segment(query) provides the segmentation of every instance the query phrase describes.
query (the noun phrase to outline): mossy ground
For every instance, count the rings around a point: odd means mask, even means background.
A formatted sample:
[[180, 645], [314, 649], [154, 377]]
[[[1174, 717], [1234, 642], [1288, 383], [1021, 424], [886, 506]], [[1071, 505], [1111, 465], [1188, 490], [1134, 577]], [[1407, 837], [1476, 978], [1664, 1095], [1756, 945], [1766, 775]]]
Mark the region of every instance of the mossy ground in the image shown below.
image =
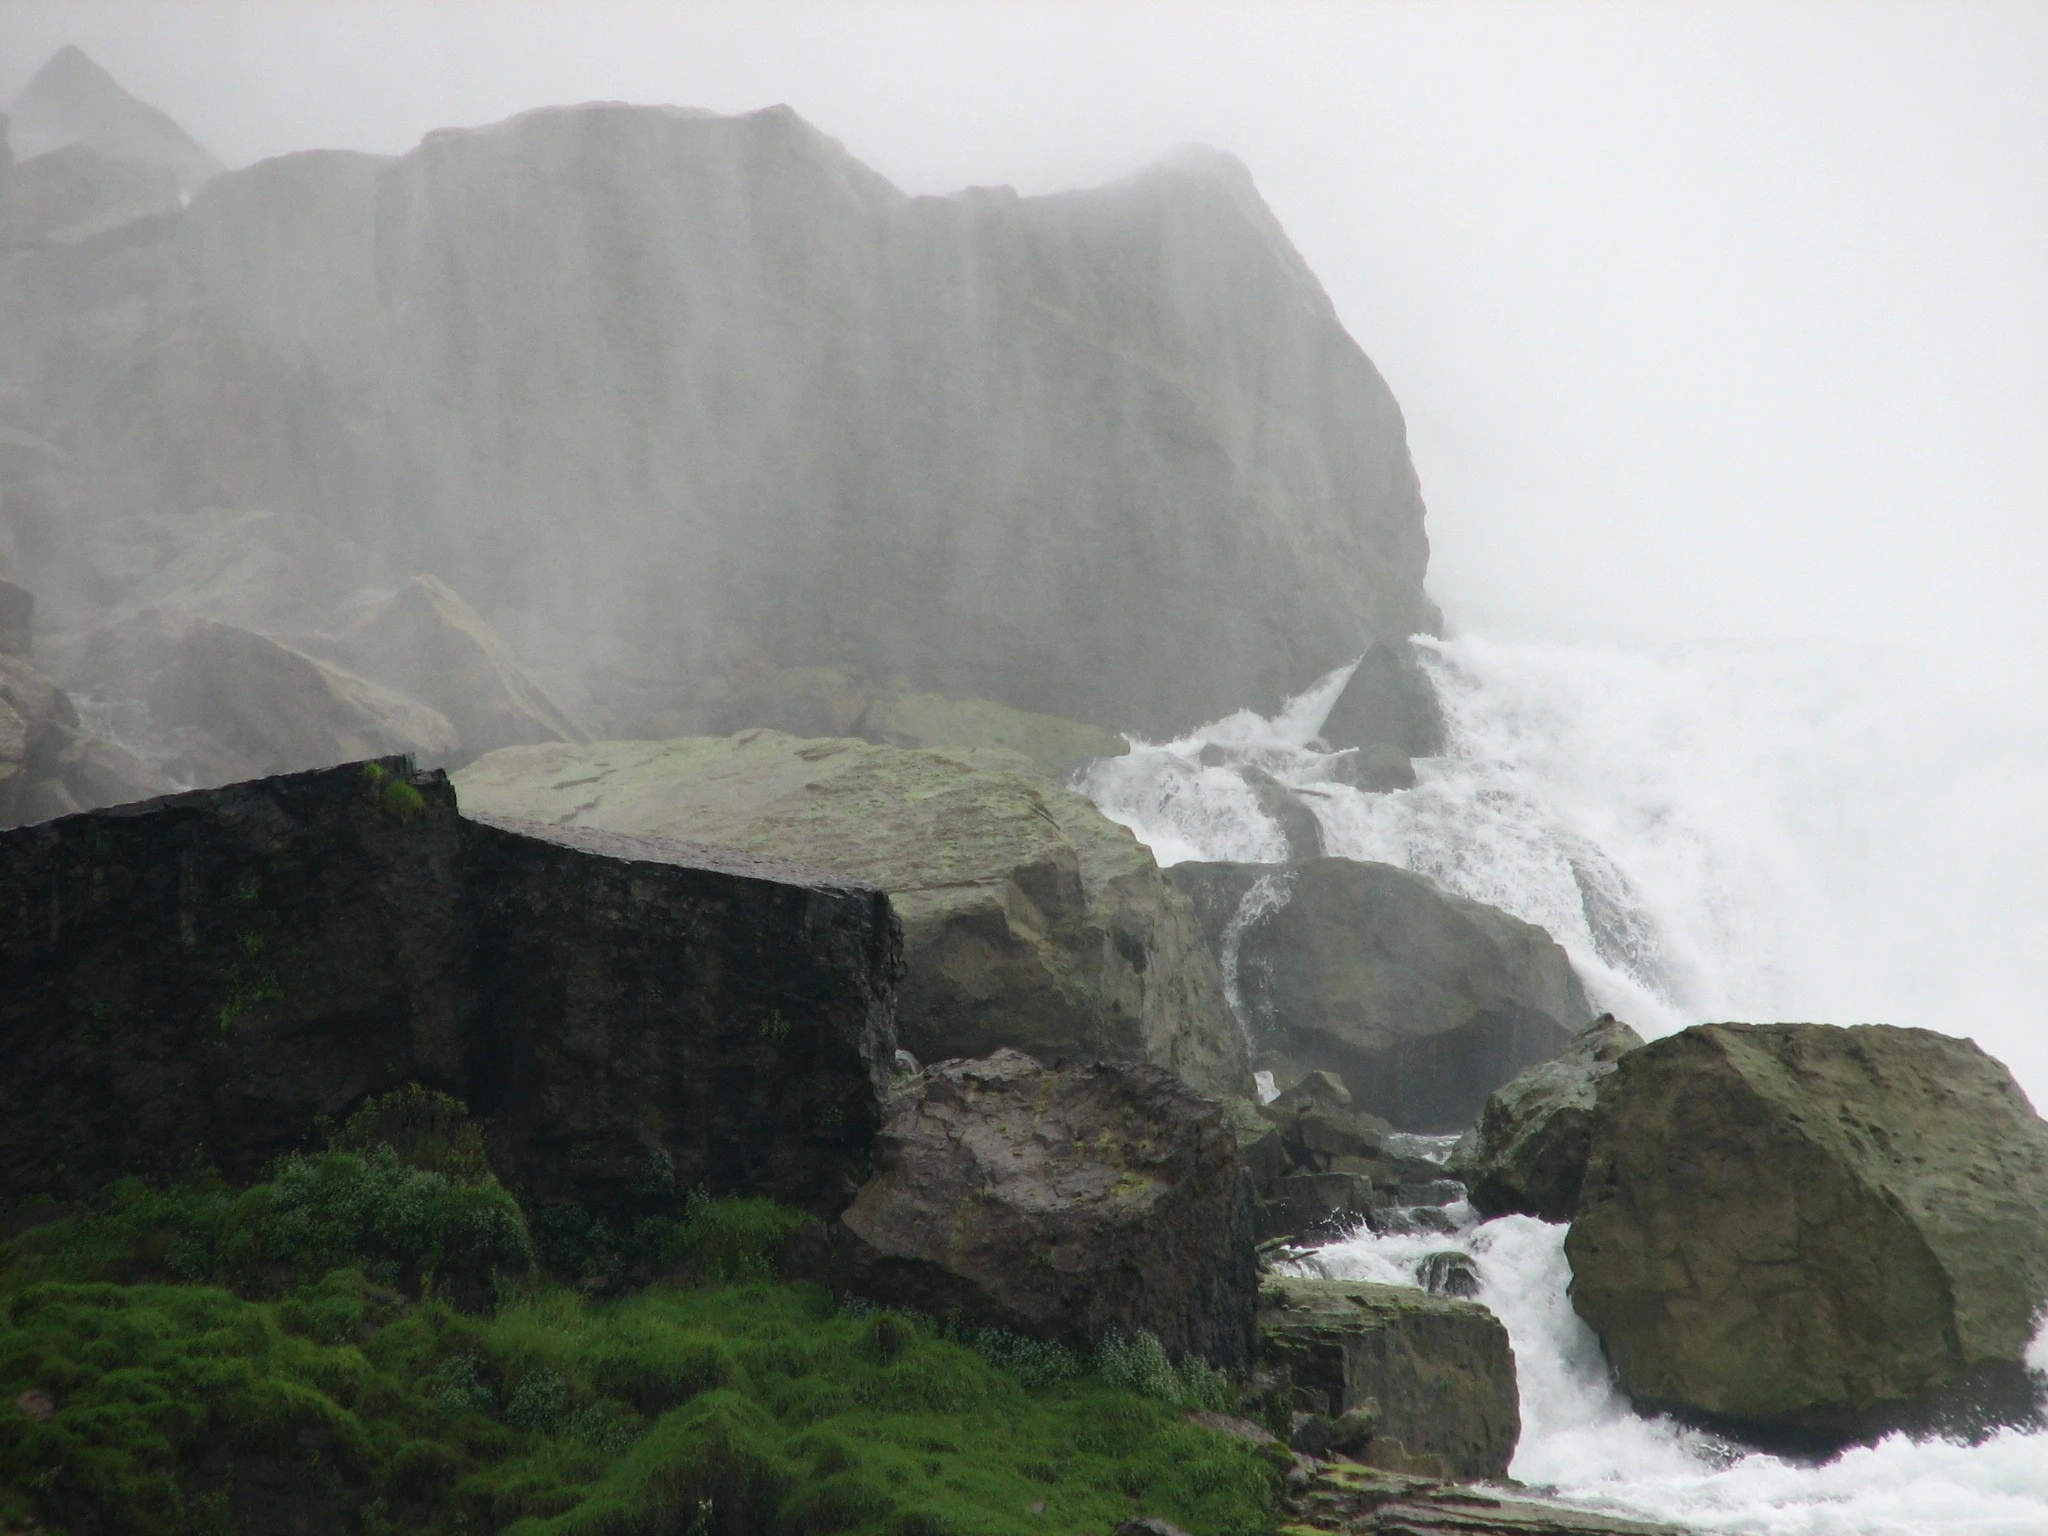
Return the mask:
[[497, 1185], [419, 1169], [343, 1135], [330, 1152], [284, 1162], [266, 1184], [237, 1193], [199, 1177], [170, 1190], [120, 1185], [92, 1207], [0, 1243], [0, 1528], [202, 1536], [263, 1524], [355, 1532], [515, 1532], [522, 1536], [784, 1533], [1105, 1533], [1134, 1513], [1162, 1516], [1202, 1536], [1250, 1536], [1271, 1526], [1276, 1474], [1255, 1450], [1184, 1421], [1171, 1399], [1209, 1396], [1220, 1385], [1132, 1345], [1086, 1362], [1002, 1335], [951, 1338], [930, 1320], [837, 1307], [822, 1290], [769, 1277], [793, 1216], [761, 1202], [704, 1203], [670, 1238], [680, 1270], [699, 1277], [600, 1302], [536, 1273], [518, 1209]]

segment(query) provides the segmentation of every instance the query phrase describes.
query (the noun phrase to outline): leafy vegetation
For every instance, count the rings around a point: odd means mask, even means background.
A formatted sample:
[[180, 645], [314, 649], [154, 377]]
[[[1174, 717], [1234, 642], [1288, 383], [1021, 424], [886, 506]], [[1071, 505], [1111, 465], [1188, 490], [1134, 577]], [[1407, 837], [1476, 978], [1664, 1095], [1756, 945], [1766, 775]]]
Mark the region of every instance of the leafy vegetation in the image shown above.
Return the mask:
[[1160, 1515], [1202, 1536], [1250, 1536], [1269, 1527], [1276, 1473], [1253, 1448], [1182, 1421], [1182, 1406], [1221, 1404], [1222, 1380], [1198, 1365], [1175, 1366], [1149, 1337], [1109, 1344], [1093, 1361], [1055, 1345], [855, 1304], [837, 1308], [822, 1290], [777, 1279], [778, 1259], [801, 1216], [766, 1202], [685, 1197], [657, 1235], [671, 1279], [611, 1301], [546, 1278], [518, 1205], [493, 1181], [461, 1107], [417, 1092], [380, 1101], [334, 1134], [325, 1152], [280, 1160], [264, 1183], [238, 1193], [200, 1169], [163, 1190], [133, 1180], [0, 1246], [0, 1527], [202, 1536], [242, 1528], [258, 1508], [312, 1529], [544, 1536], [857, 1532], [891, 1536], [1102, 1531], [1135, 1513]]

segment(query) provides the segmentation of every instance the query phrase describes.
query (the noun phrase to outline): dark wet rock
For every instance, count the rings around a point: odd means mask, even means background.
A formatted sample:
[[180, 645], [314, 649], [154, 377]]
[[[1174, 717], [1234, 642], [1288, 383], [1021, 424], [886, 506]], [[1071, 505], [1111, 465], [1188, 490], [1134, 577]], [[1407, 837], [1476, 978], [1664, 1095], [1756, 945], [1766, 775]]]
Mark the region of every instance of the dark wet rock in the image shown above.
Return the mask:
[[1276, 824], [1286, 846], [1288, 861], [1320, 857], [1325, 852], [1320, 824], [1312, 809], [1291, 789], [1263, 769], [1248, 765], [1239, 768], [1239, 774], [1251, 790], [1260, 811]]
[[1583, 1190], [1567, 1242], [1574, 1307], [1600, 1336], [1623, 1384], [1641, 1410], [1671, 1412], [1764, 1442], [1817, 1449], [1899, 1426], [1966, 1432], [2038, 1413], [2022, 1358], [2048, 1296], [2048, 1130], [2004, 1068], [1969, 1041], [1903, 1027], [1715, 1024], [1698, 1026], [1624, 1054], [1598, 1095]]
[[1251, 1087], [1242, 1034], [1227, 1009], [1219, 971], [1183, 899], [1142, 845], [1077, 794], [1047, 783], [1026, 759], [999, 751], [898, 749], [842, 738], [806, 742], [761, 729], [730, 737], [523, 747], [490, 754], [457, 774], [465, 804], [480, 811], [558, 823], [682, 837], [805, 861], [887, 890], [904, 926], [907, 965], [898, 1012], [902, 1044], [925, 1062], [1019, 1048], [1052, 1066], [1096, 1060], [1145, 1060], [1169, 1067], [1206, 1092], [1246, 1094]]
[[1473, 1207], [1487, 1217], [1520, 1212], [1553, 1222], [1569, 1221], [1577, 1208], [1589, 1146], [1592, 1115], [1600, 1086], [1613, 1072], [1619, 1057], [1643, 1044], [1640, 1034], [1605, 1014], [1581, 1031], [1561, 1056], [1528, 1069], [1490, 1095], [1479, 1118], [1452, 1149], [1446, 1171], [1466, 1184]]
[[1415, 657], [1411, 642], [1378, 640], [1367, 649], [1327, 716], [1319, 734], [1327, 745], [1344, 753], [1335, 770], [1339, 779], [1370, 791], [1412, 787], [1415, 781], [1411, 758], [1441, 755], [1444, 749], [1444, 722], [1434, 688]]
[[1165, 1520], [1154, 1517], [1145, 1517], [1123, 1521], [1115, 1527], [1115, 1536], [1188, 1536], [1187, 1532]]
[[1086, 1348], [1113, 1334], [1153, 1333], [1174, 1358], [1189, 1353], [1236, 1370], [1252, 1360], [1257, 1279], [1249, 1195], [1232, 1133], [1220, 1108], [1161, 1067], [1099, 1065], [1054, 1071], [1011, 1049], [982, 1060], [942, 1062], [925, 1070], [894, 1108], [873, 1149], [875, 1175], [841, 1218], [834, 1284], [855, 1294], [944, 1316], [953, 1314]]
[[1478, 1274], [1470, 1256], [1459, 1250], [1447, 1250], [1427, 1255], [1417, 1266], [1417, 1279], [1422, 1288], [1431, 1295], [1465, 1298], [1475, 1297], [1479, 1288]]
[[0, 1197], [77, 1196], [123, 1174], [170, 1174], [199, 1153], [236, 1179], [253, 1178], [276, 1154], [317, 1144], [319, 1117], [344, 1115], [369, 1096], [415, 1081], [462, 1096], [485, 1123], [493, 1164], [523, 1196], [605, 1211], [658, 1165], [676, 1187], [770, 1195], [829, 1215], [852, 1197], [887, 1079], [900, 938], [883, 894], [773, 860], [653, 840], [463, 820], [446, 779], [389, 759], [184, 794], [0, 834], [0, 1053]]
[[1435, 1457], [1443, 1473], [1456, 1477], [1504, 1477], [1520, 1431], [1514, 1358], [1504, 1328], [1488, 1310], [1471, 1302], [1436, 1297], [1405, 1287], [1268, 1275], [1261, 1282], [1259, 1308], [1260, 1361], [1278, 1393], [1298, 1410], [1336, 1421], [1358, 1409], [1370, 1413], [1371, 1434], [1353, 1454], [1364, 1461]]
[[1446, 894], [1424, 877], [1388, 865], [1324, 857], [1284, 866], [1191, 862], [1172, 866], [1168, 876], [1188, 897], [1217, 951], [1243, 904], [1261, 880], [1276, 882], [1275, 897], [1237, 931], [1236, 979], [1258, 1050], [1340, 1074], [1359, 1106], [1404, 1130], [1451, 1132], [1470, 1126], [1492, 1092], [1524, 1069], [1557, 1055], [1593, 1012], [1564, 952], [1542, 929], [1486, 905]]

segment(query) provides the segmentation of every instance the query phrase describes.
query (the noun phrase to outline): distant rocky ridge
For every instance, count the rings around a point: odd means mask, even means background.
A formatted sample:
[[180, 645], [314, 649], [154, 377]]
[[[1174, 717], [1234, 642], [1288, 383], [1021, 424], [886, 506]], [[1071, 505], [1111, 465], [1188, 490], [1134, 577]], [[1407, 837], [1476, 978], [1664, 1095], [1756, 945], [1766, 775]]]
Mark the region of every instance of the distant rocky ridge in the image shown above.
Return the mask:
[[[843, 695], [974, 700], [1103, 728], [1156, 733], [1278, 698], [1381, 640], [1434, 629], [1421, 504], [1397, 406], [1235, 160], [1188, 150], [1114, 186], [1044, 198], [983, 188], [943, 198], [905, 196], [783, 107], [733, 117], [619, 104], [545, 109], [488, 128], [440, 131], [395, 160], [338, 151], [292, 155], [227, 174], [138, 104], [113, 111], [110, 82], [73, 50], [23, 97], [21, 148], [70, 140], [15, 167], [1, 212], [12, 234], [0, 289], [0, 562], [41, 597], [52, 657], [88, 656], [85, 638], [134, 604], [108, 546], [114, 524], [269, 516], [343, 552], [316, 565], [385, 593], [429, 576], [496, 635], [561, 739], [807, 726], [774, 712], [822, 668]], [[429, 704], [457, 726], [460, 759], [482, 749], [445, 701], [417, 692], [373, 645], [344, 658], [308, 639], [348, 628], [353, 586], [262, 619], [179, 598], [191, 613], [246, 628]], [[261, 609], [290, 562], [240, 569], [235, 607]], [[82, 666], [59, 680], [97, 700], [148, 690]]]

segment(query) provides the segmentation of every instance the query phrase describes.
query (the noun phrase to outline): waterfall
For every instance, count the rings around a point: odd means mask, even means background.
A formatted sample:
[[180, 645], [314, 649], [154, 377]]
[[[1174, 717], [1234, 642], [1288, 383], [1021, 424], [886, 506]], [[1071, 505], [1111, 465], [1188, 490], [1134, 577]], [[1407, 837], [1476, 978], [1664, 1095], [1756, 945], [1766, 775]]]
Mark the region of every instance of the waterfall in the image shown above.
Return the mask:
[[[2038, 1103], [2048, 1088], [2048, 780], [2048, 706], [2003, 686], [1995, 658], [1948, 658], [1873, 647], [1737, 644], [1627, 651], [1465, 639], [1417, 642], [1447, 718], [1446, 755], [1418, 762], [1414, 789], [1371, 794], [1337, 781], [1338, 760], [1315, 737], [1349, 670], [1328, 674], [1270, 718], [1247, 711], [1086, 769], [1081, 788], [1168, 864], [1196, 858], [1276, 862], [1286, 845], [1237, 770], [1259, 767], [1313, 808], [1328, 852], [1396, 864], [1543, 926], [1566, 948], [1595, 1001], [1654, 1037], [1705, 1019], [1891, 1022], [1968, 1035], [2008, 1065]], [[1810, 1536], [2039, 1536], [2048, 1531], [2048, 1435], [2004, 1431], [1974, 1445], [1893, 1437], [1810, 1466], [1632, 1413], [1569, 1299], [1561, 1228], [1518, 1216], [1475, 1225], [1467, 1206], [1459, 1233], [1361, 1234], [1317, 1251], [1306, 1263], [1328, 1276], [1413, 1285], [1431, 1253], [1466, 1252], [1515, 1347], [1524, 1427], [1512, 1474], [1586, 1506], [1705, 1531]], [[1232, 920], [1233, 937], [1285, 895], [1277, 879]], [[2048, 1327], [2029, 1360], [2048, 1373]]]

